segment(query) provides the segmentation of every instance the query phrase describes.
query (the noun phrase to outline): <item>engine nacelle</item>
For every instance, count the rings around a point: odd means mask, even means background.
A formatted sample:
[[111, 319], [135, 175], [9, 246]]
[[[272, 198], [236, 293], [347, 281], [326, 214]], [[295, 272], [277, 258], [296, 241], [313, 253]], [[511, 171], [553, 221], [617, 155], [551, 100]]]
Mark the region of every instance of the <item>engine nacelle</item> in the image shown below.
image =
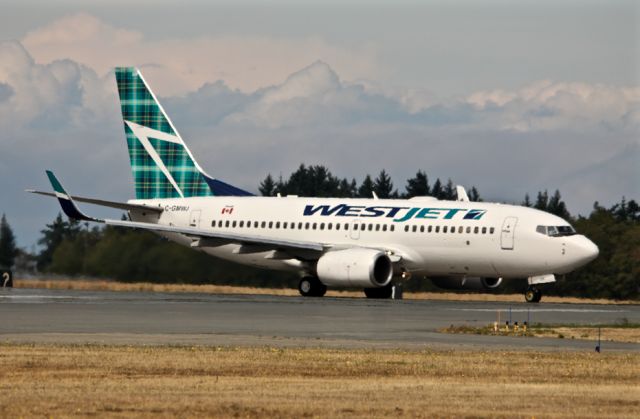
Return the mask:
[[435, 285], [441, 288], [445, 289], [468, 290], [489, 290], [498, 288], [502, 282], [502, 278], [491, 278], [469, 277], [433, 277], [430, 278]]
[[316, 271], [319, 280], [326, 285], [342, 287], [360, 287], [364, 288], [383, 287], [391, 282], [393, 274], [393, 266], [389, 257], [382, 251], [371, 249], [357, 248], [329, 252], [323, 255], [317, 262]]

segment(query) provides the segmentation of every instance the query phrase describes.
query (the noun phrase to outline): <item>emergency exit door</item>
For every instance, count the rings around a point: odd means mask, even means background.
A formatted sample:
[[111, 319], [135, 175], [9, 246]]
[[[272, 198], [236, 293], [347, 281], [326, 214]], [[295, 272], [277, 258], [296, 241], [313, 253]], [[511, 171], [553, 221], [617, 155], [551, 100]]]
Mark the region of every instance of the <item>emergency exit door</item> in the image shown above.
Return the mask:
[[517, 222], [517, 217], [507, 217], [504, 221], [502, 226], [501, 233], [501, 248], [504, 250], [513, 250], [514, 246], [515, 230]]
[[361, 223], [359, 219], [355, 218], [350, 224], [350, 238], [354, 240], [358, 240], [360, 237], [360, 231]]

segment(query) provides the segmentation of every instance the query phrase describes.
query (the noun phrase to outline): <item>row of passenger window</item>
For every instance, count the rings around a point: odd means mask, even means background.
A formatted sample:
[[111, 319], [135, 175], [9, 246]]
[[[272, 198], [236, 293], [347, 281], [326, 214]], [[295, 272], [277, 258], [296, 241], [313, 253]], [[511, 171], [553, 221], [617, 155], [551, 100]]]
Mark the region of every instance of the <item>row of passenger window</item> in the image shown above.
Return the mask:
[[[297, 222], [282, 222], [264, 221], [260, 222], [256, 221], [232, 221], [214, 220], [211, 227], [240, 228], [260, 228], [277, 229], [320, 230], [349, 230], [349, 223], [323, 223]], [[386, 224], [368, 224], [362, 223], [355, 226], [356, 230], [360, 225], [360, 230], [379, 231], [392, 231], [396, 230], [394, 225], [387, 226]]]
[[[303, 230], [349, 230], [350, 226], [349, 223], [326, 223], [296, 222], [248, 221], [212, 220], [212, 227], [225, 228], [257, 228]], [[419, 226], [415, 225], [411, 226], [405, 225], [404, 232], [415, 232], [456, 233], [456, 231], [461, 234], [465, 232], [465, 227], [448, 226], [430, 225], [425, 227], [424, 225]], [[360, 223], [352, 225], [354, 230], [391, 232], [395, 232], [395, 225], [367, 223]], [[488, 234], [494, 234], [495, 230], [494, 227], [477, 227], [466, 226], [466, 234]]]

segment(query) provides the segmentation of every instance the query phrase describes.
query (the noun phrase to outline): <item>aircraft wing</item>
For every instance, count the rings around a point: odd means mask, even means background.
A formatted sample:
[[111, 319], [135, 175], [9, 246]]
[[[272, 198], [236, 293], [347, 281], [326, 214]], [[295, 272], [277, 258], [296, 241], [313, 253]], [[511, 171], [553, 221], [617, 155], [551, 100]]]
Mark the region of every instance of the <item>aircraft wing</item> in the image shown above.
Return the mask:
[[[79, 202], [118, 209], [125, 210], [142, 210], [155, 213], [159, 213], [163, 212], [163, 208], [118, 202], [78, 196], [68, 196], [73, 200]], [[26, 192], [53, 197], [57, 197], [56, 193], [29, 189]]]
[[[54, 193], [43, 193], [41, 194], [57, 197], [65, 214], [70, 218], [101, 223], [108, 225], [153, 231], [163, 233], [174, 233], [186, 235], [192, 237], [197, 246], [205, 247], [209, 246], [213, 247], [233, 243], [246, 245], [243, 253], [274, 250], [289, 251], [303, 251], [322, 252], [330, 246], [315, 242], [268, 238], [260, 236], [211, 231], [193, 227], [184, 227], [152, 223], [95, 218], [84, 214], [76, 205], [72, 196], [68, 194], [51, 171], [45, 171], [54, 189]], [[156, 208], [136, 205], [123, 204], [115, 208], [128, 209], [125, 205], [137, 209], [151, 209], [156, 210]], [[93, 204], [100, 200], [91, 200]], [[83, 198], [88, 203], [88, 199]], [[112, 207], [115, 205], [106, 205]], [[195, 242], [199, 240], [203, 242]]]
[[212, 231], [191, 227], [187, 227], [169, 226], [160, 224], [106, 219], [103, 222], [108, 225], [140, 229], [159, 232], [183, 234], [198, 239], [214, 239], [214, 241], [209, 243], [219, 245], [228, 243], [249, 244], [263, 246], [269, 250], [276, 250], [289, 248], [322, 252], [326, 248], [323, 244], [314, 242], [279, 239], [275, 239], [259, 236], [219, 232]]

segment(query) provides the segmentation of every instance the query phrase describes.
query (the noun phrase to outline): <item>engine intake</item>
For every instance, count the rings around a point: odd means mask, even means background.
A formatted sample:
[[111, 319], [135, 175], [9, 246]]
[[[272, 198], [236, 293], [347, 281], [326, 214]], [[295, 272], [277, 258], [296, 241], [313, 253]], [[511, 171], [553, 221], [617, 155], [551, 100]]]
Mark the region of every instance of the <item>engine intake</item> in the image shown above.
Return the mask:
[[343, 250], [329, 252], [323, 255], [317, 262], [316, 271], [318, 277], [322, 283], [329, 286], [350, 287], [361, 287], [366, 288], [386, 286], [392, 280], [393, 274], [393, 266], [389, 257], [382, 251], [372, 249], [356, 248]]
[[491, 278], [469, 277], [433, 277], [430, 278], [435, 285], [441, 288], [446, 289], [469, 290], [489, 290], [498, 288], [502, 282], [502, 278]]

